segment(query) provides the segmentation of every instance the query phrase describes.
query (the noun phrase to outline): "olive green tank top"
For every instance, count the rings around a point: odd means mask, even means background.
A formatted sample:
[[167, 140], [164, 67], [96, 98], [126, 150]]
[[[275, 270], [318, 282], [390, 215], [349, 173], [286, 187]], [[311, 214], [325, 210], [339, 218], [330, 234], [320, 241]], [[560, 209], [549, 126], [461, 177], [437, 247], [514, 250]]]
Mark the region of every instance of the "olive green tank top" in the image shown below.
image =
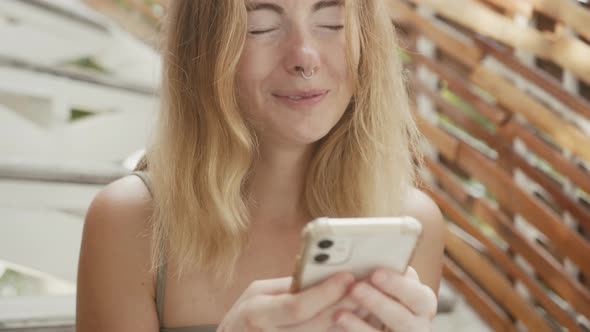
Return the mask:
[[[165, 328], [162, 326], [163, 318], [164, 301], [166, 280], [166, 275], [167, 263], [163, 257], [163, 261], [161, 261], [157, 271], [156, 284], [156, 306], [160, 327], [160, 332], [215, 332], [218, 327], [215, 325], [206, 325], [192, 326], [173, 328]], [[152, 193], [151, 182], [146, 172], [136, 171], [131, 174], [137, 175], [144, 183], [151, 195]]]

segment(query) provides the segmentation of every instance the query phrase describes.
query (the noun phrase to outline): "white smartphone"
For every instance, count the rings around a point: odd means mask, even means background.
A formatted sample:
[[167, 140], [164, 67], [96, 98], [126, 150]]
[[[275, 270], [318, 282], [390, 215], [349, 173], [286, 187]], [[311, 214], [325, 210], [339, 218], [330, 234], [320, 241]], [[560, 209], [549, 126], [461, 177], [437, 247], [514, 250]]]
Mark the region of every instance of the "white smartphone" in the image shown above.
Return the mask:
[[386, 217], [384, 218], [321, 218], [313, 220], [305, 226], [302, 232], [302, 245], [297, 260], [291, 288], [291, 292], [297, 292], [305, 289], [325, 279], [338, 272], [350, 272], [360, 279], [368, 277], [370, 273], [379, 267], [390, 268], [400, 273], [404, 273], [413, 256], [416, 247], [422, 236], [422, 226], [419, 221], [411, 217]]

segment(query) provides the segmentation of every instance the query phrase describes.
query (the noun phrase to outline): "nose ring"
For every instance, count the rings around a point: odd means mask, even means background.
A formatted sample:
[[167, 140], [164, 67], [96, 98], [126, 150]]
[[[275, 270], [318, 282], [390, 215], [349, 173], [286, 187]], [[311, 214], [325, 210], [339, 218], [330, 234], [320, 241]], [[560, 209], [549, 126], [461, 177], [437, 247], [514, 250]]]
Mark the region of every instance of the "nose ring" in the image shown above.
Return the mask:
[[311, 80], [313, 78], [314, 74], [314, 71], [313, 68], [309, 76], [307, 75], [306, 74], [304, 69], [302, 69], [301, 72], [301, 76], [306, 80]]

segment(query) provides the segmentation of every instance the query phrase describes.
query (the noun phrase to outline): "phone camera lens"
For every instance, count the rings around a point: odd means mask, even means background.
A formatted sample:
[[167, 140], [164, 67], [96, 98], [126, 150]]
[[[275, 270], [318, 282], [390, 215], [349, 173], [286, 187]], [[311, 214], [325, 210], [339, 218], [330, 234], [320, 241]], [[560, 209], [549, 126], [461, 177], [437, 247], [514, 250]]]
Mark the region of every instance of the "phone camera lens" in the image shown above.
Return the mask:
[[318, 243], [319, 248], [324, 249], [330, 248], [333, 244], [333, 241], [326, 239], [327, 240], [323, 240]]
[[326, 254], [319, 254], [315, 256], [314, 259], [317, 263], [322, 263], [326, 262], [329, 258], [330, 256]]

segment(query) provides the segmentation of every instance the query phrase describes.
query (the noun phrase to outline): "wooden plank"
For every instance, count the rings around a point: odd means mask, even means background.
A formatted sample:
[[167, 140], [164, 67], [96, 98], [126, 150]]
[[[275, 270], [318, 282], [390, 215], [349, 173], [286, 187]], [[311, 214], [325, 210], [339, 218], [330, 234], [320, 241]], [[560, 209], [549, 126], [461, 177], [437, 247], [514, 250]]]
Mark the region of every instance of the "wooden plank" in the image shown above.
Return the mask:
[[512, 212], [517, 212], [518, 207], [513, 206], [513, 190], [514, 184], [511, 177], [507, 175], [504, 171], [497, 166], [494, 161], [485, 156], [462, 141], [458, 149], [458, 153], [456, 165], [486, 186], [487, 190], [495, 196], [499, 205], [505, 209]]
[[438, 112], [444, 115], [450, 119], [457, 125], [474, 137], [486, 143], [488, 146], [493, 147], [498, 144], [498, 139], [483, 126], [473, 120], [473, 118], [447, 101], [438, 93], [429, 88], [419, 80], [413, 79], [411, 82], [414, 91], [422, 93], [431, 99], [434, 103]]
[[[545, 174], [529, 165], [521, 157], [517, 157], [509, 150], [504, 153], [510, 153], [509, 158], [515, 158], [513, 166], [527, 169], [522, 170], [534, 180], [532, 181], [538, 180], [543, 187], [551, 194], [555, 196], [558, 195], [558, 202], [569, 211], [574, 217], [578, 219], [582, 228], [587, 229], [590, 219], [588, 212], [589, 210], [582, 205], [574, 201], [563, 193], [557, 182], [548, 178]], [[499, 188], [505, 188], [512, 185], [508, 181], [496, 186]], [[501, 205], [509, 207], [511, 205], [502, 202], [505, 196], [503, 195], [499, 198], [501, 202]], [[464, 205], [469, 202], [469, 198], [461, 197], [461, 201]], [[438, 172], [438, 179], [446, 177], [442, 173]], [[436, 167], [441, 167], [433, 163], [427, 166], [431, 168]], [[465, 173], [465, 170], [461, 168], [461, 172]], [[441, 183], [445, 183], [449, 181], [441, 181]], [[491, 190], [497, 193], [497, 190]]]
[[[528, 241], [520, 236], [517, 231], [512, 228], [510, 232], [499, 230], [498, 223], [491, 222], [491, 224], [512, 246], [515, 245], [515, 250], [534, 266], [540, 276], [563, 298], [569, 302], [581, 312], [588, 312], [589, 306], [587, 301], [590, 300], [588, 292], [580, 284], [564, 273], [561, 266], [550, 256], [542, 251], [540, 248], [534, 249], [533, 244], [527, 245]], [[441, 167], [436, 164], [427, 160], [427, 165], [434, 173], [439, 183], [444, 185], [450, 182], [451, 178], [440, 171]], [[488, 213], [482, 213], [486, 209], [482, 209], [479, 200], [476, 200], [474, 211], [478, 217], [487, 221], [495, 214]], [[464, 194], [459, 199], [464, 205], [469, 206], [468, 202], [473, 198], [465, 197]], [[456, 193], [461, 193], [460, 186], [456, 186], [449, 192]], [[512, 227], [506, 219], [504, 227]], [[435, 164], [439, 167], [430, 167]]]
[[494, 73], [489, 69], [479, 66], [474, 71], [471, 76], [471, 80], [476, 84], [497, 98], [497, 102], [514, 112], [520, 114], [532, 124], [544, 132], [559, 144], [590, 163], [590, 137], [586, 136], [577, 128], [567, 123], [554, 113], [525, 93], [500, 76]]
[[459, 141], [451, 135], [447, 133], [443, 130], [437, 127], [423, 119], [417, 121], [418, 127], [421, 132], [428, 140], [432, 144], [437, 148], [439, 152], [447, 158], [451, 160], [455, 160], [457, 155]]
[[471, 68], [478, 64], [483, 56], [482, 51], [474, 45], [468, 44], [453, 37], [435, 25], [430, 21], [417, 14], [412, 8], [402, 1], [396, 0], [392, 0], [387, 2], [389, 6], [393, 20], [400, 23], [412, 26], [417, 29], [426, 37], [436, 43], [439, 48], [464, 65]]
[[521, 157], [514, 154], [511, 157], [511, 161], [515, 167], [519, 168], [523, 172], [531, 179], [543, 187], [544, 190], [548, 192], [558, 205], [561, 208], [569, 212], [577, 220], [580, 227], [588, 234], [590, 234], [590, 210], [579, 204], [565, 194], [559, 184], [554, 181], [541, 171], [531, 165]]
[[549, 53], [551, 43], [546, 39], [536, 30], [526, 27], [517, 26], [508, 18], [491, 10], [484, 5], [476, 1], [468, 0], [456, 0], [451, 2], [443, 0], [413, 0], [413, 2], [426, 5], [437, 12], [444, 17], [451, 20], [460, 25], [476, 32], [508, 44], [512, 46], [525, 49], [534, 54], [546, 57]]
[[520, 0], [532, 4], [536, 10], [546, 15], [571, 27], [579, 34], [589, 40], [590, 40], [590, 25], [587, 23], [590, 22], [590, 10], [584, 8], [578, 5], [574, 1], [566, 0]]
[[560, 32], [546, 37], [551, 40], [551, 56], [546, 58], [546, 60], [550, 60], [562, 67], [571, 71], [579, 79], [587, 84], [590, 84], [590, 63], [586, 60], [590, 58], [590, 46], [584, 42], [578, 39], [570, 37], [564, 30], [557, 30]]
[[590, 275], [590, 266], [587, 253], [590, 252], [590, 242], [586, 240], [579, 234], [570, 229], [548, 208], [536, 199], [527, 194], [524, 190], [517, 186], [508, 175], [496, 167], [493, 162], [474, 149], [463, 143], [459, 146], [458, 165], [480, 181], [496, 196], [501, 205], [509, 211], [518, 213], [550, 239], [560, 253], [568, 256], [584, 274]]
[[538, 244], [527, 239], [515, 229], [508, 217], [484, 200], [478, 199], [474, 201], [473, 211], [474, 215], [483, 220], [492, 227], [505, 241], [509, 243], [513, 251], [518, 253], [522, 257], [535, 269], [537, 275], [557, 294], [566, 301], [579, 312], [587, 317], [590, 317], [590, 291], [570, 276], [566, 274], [562, 266], [551, 256], [547, 252], [540, 248]]
[[[460, 204], [464, 206], [470, 206], [474, 203], [470, 202], [473, 198], [463, 189], [462, 185], [457, 182], [454, 178], [455, 177], [452, 172], [447, 172], [444, 167], [440, 164], [434, 161], [429, 158], [425, 158], [424, 161], [425, 165], [428, 169], [433, 175], [436, 180], [445, 191], [456, 201]], [[430, 192], [431, 190], [427, 188], [426, 190]]]
[[[545, 310], [562, 325], [569, 329], [569, 331], [582, 331], [575, 322], [562, 308], [549, 298], [545, 290], [540, 287], [538, 283], [521, 268], [515, 264], [514, 260], [509, 256], [479, 230], [452, 200], [440, 190], [432, 188], [428, 193], [442, 210], [444, 214], [456, 224], [486, 247], [487, 251], [496, 264], [508, 273], [509, 277], [516, 278], [523, 283], [534, 297]], [[476, 200], [471, 198], [470, 203]]]
[[550, 60], [573, 72], [582, 80], [590, 85], [590, 64], [586, 59], [590, 59], [590, 47], [581, 41], [565, 35], [545, 34], [532, 28], [515, 25], [510, 19], [492, 11], [484, 5], [473, 0], [456, 0], [451, 2], [444, 0], [412, 0], [416, 3], [424, 4], [433, 9], [443, 16], [477, 33], [481, 34], [536, 55], [546, 60]]
[[507, 278], [495, 267], [489, 262], [487, 258], [468, 244], [450, 228], [447, 228], [446, 244], [446, 248], [449, 254], [475, 281], [479, 283], [496, 302], [500, 304], [518, 320], [522, 322], [530, 331], [554, 331], [550, 324], [540, 316], [538, 312], [517, 293]]
[[482, 0], [485, 2], [495, 6], [502, 9], [508, 13], [506, 14], [513, 15], [517, 14], [524, 15], [527, 17], [531, 17], [533, 12], [533, 6], [524, 0]]
[[538, 69], [529, 67], [523, 64], [512, 55], [512, 51], [501, 45], [481, 36], [476, 36], [474, 40], [487, 54], [492, 56], [503, 64], [519, 74], [527, 80], [537, 85], [571, 110], [584, 117], [590, 120], [590, 104], [581, 97], [571, 94], [564, 90], [560, 83], [551, 76], [543, 72]]
[[[461, 141], [458, 148], [459, 152], [457, 161], [459, 165], [487, 186], [490, 191], [496, 196], [500, 204], [509, 210], [520, 214], [537, 228], [555, 244], [561, 254], [565, 254], [573, 260], [581, 270], [586, 273], [590, 272], [590, 267], [586, 259], [586, 253], [590, 251], [590, 243], [565, 225], [550, 210], [513, 183], [511, 178], [502, 171], [496, 168], [493, 163], [478, 152]], [[438, 146], [440, 140], [434, 139], [430, 141]]]
[[515, 121], [511, 120], [504, 125], [497, 128], [497, 134], [504, 137], [507, 140], [511, 140], [517, 137], [535, 154], [549, 163], [558, 172], [569, 179], [577, 186], [590, 194], [590, 174], [575, 166], [558, 151], [551, 147], [524, 127]]
[[510, 118], [510, 114], [494, 106], [487, 103], [479, 96], [469, 89], [471, 83], [467, 80], [447, 69], [439, 63], [417, 53], [413, 53], [412, 58], [418, 63], [424, 66], [439, 77], [440, 80], [453, 92], [470, 104], [481, 114], [487, 119], [496, 124], [502, 124]]
[[449, 281], [456, 289], [460, 291], [463, 296], [466, 300], [475, 310], [490, 326], [493, 331], [499, 331], [516, 332], [517, 330], [508, 317], [485, 293], [454, 263], [447, 257], [444, 258], [443, 272], [445, 279]]

